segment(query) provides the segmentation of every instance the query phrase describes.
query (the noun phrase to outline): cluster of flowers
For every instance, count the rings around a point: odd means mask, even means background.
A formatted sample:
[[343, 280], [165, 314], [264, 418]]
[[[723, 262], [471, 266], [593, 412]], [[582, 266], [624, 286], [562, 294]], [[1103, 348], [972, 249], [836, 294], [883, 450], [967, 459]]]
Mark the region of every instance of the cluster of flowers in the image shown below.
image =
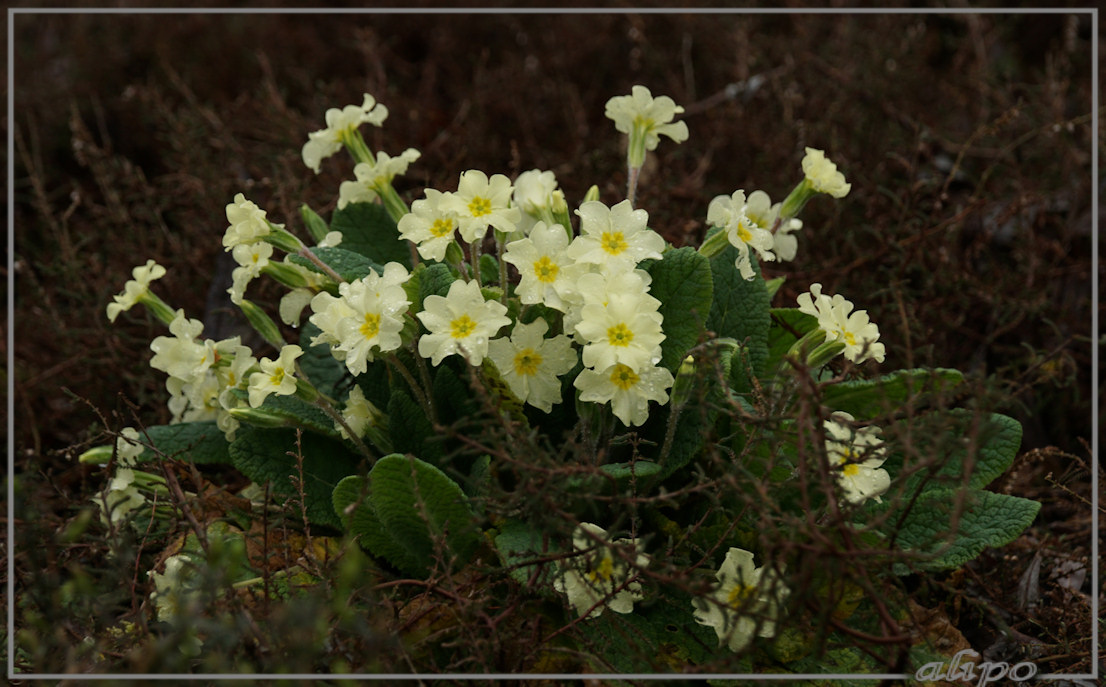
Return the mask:
[[[311, 133], [302, 151], [303, 163], [318, 173], [322, 160], [345, 147], [356, 158], [355, 180], [341, 183], [338, 205], [380, 201], [422, 260], [447, 263], [460, 276], [443, 295], [427, 295], [419, 312], [412, 312], [411, 271], [393, 261], [359, 279], [346, 281], [242, 193], [226, 206], [228, 225], [222, 244], [237, 262], [229, 295], [279, 355], [258, 360], [239, 338], [201, 340], [203, 324], [171, 309], [149, 289], [166, 271], [152, 260], [134, 270], [134, 278], [106, 309], [110, 320], [141, 302], [167, 324], [171, 335], [154, 338], [152, 367], [165, 372], [174, 422], [215, 420], [230, 441], [239, 423], [270, 396], [298, 396], [327, 410], [341, 434], [358, 442], [382, 416], [354, 385], [340, 412], [312, 386], [296, 365], [304, 350], [284, 343], [274, 322], [244, 296], [249, 282], [265, 273], [290, 288], [278, 307], [283, 322], [298, 327], [305, 307], [311, 310], [308, 320], [320, 330], [311, 345], [324, 344], [356, 376], [380, 356], [397, 368], [417, 394], [418, 385], [394, 353], [404, 346], [435, 367], [452, 354], [479, 368], [487, 358], [518, 400], [547, 413], [562, 400], [562, 377], [579, 368], [573, 382], [581, 401], [607, 405], [625, 426], [639, 426], [647, 421], [650, 402], [667, 404], [674, 377], [660, 362], [664, 320], [641, 261], [662, 259], [667, 243], [648, 226], [648, 212], [633, 206], [636, 181], [647, 150], [655, 149], [662, 134], [679, 143], [688, 137], [686, 123], [671, 121], [683, 110], [666, 97], [653, 98], [647, 88], [635, 86], [631, 95], [609, 100], [606, 113], [629, 138], [627, 199], [612, 206], [600, 202], [594, 186], [576, 211], [580, 231], [575, 233], [567, 205], [552, 171], [530, 170], [514, 180], [476, 170], [461, 173], [455, 193], [430, 189], [408, 209], [391, 184], [420, 154], [412, 148], [395, 157], [369, 150], [358, 130], [361, 124], [383, 125], [388, 110], [366, 94], [362, 105], [327, 110], [327, 128]], [[764, 262], [794, 258], [799, 209], [818, 192], [842, 198], [851, 186], [820, 150], [808, 148], [802, 163], [805, 178], [783, 202], [774, 204], [763, 190], [716, 197], [709, 205], [706, 221], [717, 230], [698, 249], [709, 258], [730, 244], [737, 249], [736, 268], [745, 279], [754, 279], [751, 255]], [[583, 522], [573, 537], [579, 556], [555, 583], [579, 614], [592, 618], [607, 608], [627, 614], [643, 593], [635, 572], [649, 563], [634, 540], [608, 542], [601, 526]], [[787, 592], [774, 574], [753, 566], [753, 553], [733, 548], [718, 571], [715, 590], [695, 602], [695, 620], [715, 628], [720, 641], [738, 651], [756, 634], [773, 635], [775, 614]], [[826, 452], [848, 501], [858, 503], [883, 493], [889, 484], [877, 428], [851, 429], [851, 417], [841, 412], [826, 423]], [[840, 295], [828, 296], [816, 284], [798, 298], [799, 310], [817, 318], [821, 338], [855, 363], [885, 357], [877, 326]], [[142, 505], [133, 488], [134, 474], [125, 464], [108, 489], [119, 516]], [[480, 252], [491, 229], [498, 249], [499, 284], [495, 287], [482, 285]], [[522, 306], [544, 306], [529, 323], [509, 318], [507, 264], [520, 275], [512, 293]], [[143, 448], [126, 429], [116, 452], [130, 464]], [[308, 225], [318, 247], [338, 246], [343, 236]], [[319, 269], [272, 259], [274, 247], [312, 261]]]

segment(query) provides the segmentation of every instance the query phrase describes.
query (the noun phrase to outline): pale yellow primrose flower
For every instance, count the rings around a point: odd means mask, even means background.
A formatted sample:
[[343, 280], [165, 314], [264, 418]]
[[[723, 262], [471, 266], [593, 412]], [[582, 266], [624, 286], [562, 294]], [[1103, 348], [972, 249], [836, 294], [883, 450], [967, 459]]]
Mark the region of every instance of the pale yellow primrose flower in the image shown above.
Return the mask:
[[144, 449], [139, 432], [134, 427], [127, 427], [122, 429], [116, 443], [117, 462], [121, 465], [127, 467], [132, 467], [136, 465], [138, 457], [142, 455]]
[[522, 214], [518, 208], [509, 207], [513, 190], [509, 177], [497, 173], [489, 179], [485, 173], [479, 170], [469, 170], [461, 174], [457, 191], [446, 195], [439, 201], [441, 210], [457, 214], [461, 237], [470, 244], [482, 240], [489, 226], [508, 234], [515, 231]]
[[730, 196], [720, 195], [713, 199], [708, 208], [707, 220], [710, 225], [721, 228], [725, 233], [730, 244], [737, 248], [739, 254], [735, 262], [735, 266], [745, 280], [752, 280], [755, 276], [750, 257], [750, 248], [754, 249], [760, 260], [771, 261], [776, 257], [772, 252], [774, 240], [770, 231], [753, 220], [748, 213], [744, 190], [737, 190]]
[[684, 112], [684, 108], [678, 105], [668, 96], [653, 98], [649, 89], [639, 84], [632, 87], [631, 95], [613, 97], [606, 102], [605, 115], [614, 121], [617, 130], [630, 136], [628, 154], [630, 167], [641, 167], [644, 161], [645, 151], [655, 150], [659, 142], [659, 135], [665, 135], [678, 144], [688, 139], [688, 128], [684, 121], [672, 123], [675, 115]]
[[661, 343], [666, 337], [662, 330], [663, 316], [658, 312], [659, 300], [643, 293], [612, 292], [608, 294], [605, 303], [586, 303], [581, 310], [581, 320], [575, 324], [575, 333], [586, 342], [581, 356], [585, 366], [602, 370], [621, 363], [636, 372], [657, 364], [661, 358]]
[[[349, 427], [358, 437], [362, 437], [370, 426], [379, 421], [381, 417], [380, 411], [366, 399], [363, 392], [359, 386], [354, 385], [351, 389], [344, 407], [341, 413], [343, 419]], [[343, 438], [350, 438], [344, 427], [335, 421], [334, 426]]]
[[664, 405], [668, 400], [667, 390], [672, 386], [674, 379], [670, 371], [661, 367], [647, 367], [637, 371], [623, 364], [617, 364], [600, 371], [585, 368], [574, 381], [574, 386], [581, 391], [580, 401], [603, 403], [610, 402], [615, 416], [626, 426], [639, 426], [648, 419], [648, 403], [652, 400]]
[[538, 220], [547, 220], [547, 224], [552, 224], [552, 215], [554, 200], [553, 195], [557, 188], [557, 182], [553, 172], [535, 169], [520, 173], [514, 183], [513, 205], [522, 211], [522, 216], [516, 228], [528, 236]]
[[140, 298], [148, 292], [149, 284], [153, 281], [159, 279], [165, 275], [166, 269], [151, 259], [147, 261], [145, 265], [135, 267], [132, 271], [133, 279], [126, 282], [122, 293], [113, 296], [113, 302], [108, 304], [106, 310], [109, 321], [114, 322], [120, 313], [130, 309], [139, 302]]
[[539, 318], [530, 324], [517, 324], [509, 337], [490, 340], [488, 354], [513, 394], [521, 401], [529, 404], [547, 413], [551, 411], [553, 405], [562, 401], [560, 381], [557, 377], [570, 371], [576, 366], [577, 356], [568, 337], [560, 335], [544, 339], [549, 324], [543, 319]]
[[[607, 307], [613, 294], [641, 297], [645, 299], [643, 306], [650, 311], [659, 310], [660, 301], [647, 294], [651, 281], [651, 275], [647, 272], [632, 266], [628, 263], [612, 263], [612, 267], [583, 274], [576, 278], [575, 289], [563, 296], [570, 306], [566, 313], [562, 323], [565, 334], [575, 335], [581, 345], [587, 341], [575, 331], [575, 327], [582, 319], [583, 308], [587, 305], [597, 305]], [[596, 269], [600, 268], [594, 265], [584, 265]]]
[[409, 148], [394, 159], [384, 152], [377, 152], [375, 163], [361, 162], [354, 167], [355, 181], [343, 181], [339, 188], [338, 209], [343, 209], [350, 203], [373, 202], [383, 193], [386, 186], [390, 184], [396, 176], [406, 173], [408, 166], [422, 155], [417, 149]]
[[770, 637], [776, 635], [776, 618], [781, 604], [788, 591], [779, 580], [774, 580], [772, 571], [755, 567], [752, 553], [738, 548], [730, 548], [722, 565], [715, 575], [719, 585], [710, 595], [693, 600], [695, 620], [700, 624], [710, 626], [715, 630], [720, 646], [724, 644], [736, 652], [746, 647], [755, 636]]
[[350, 314], [337, 323], [338, 348], [346, 352], [345, 363], [352, 374], [364, 374], [367, 369], [367, 362], [374, 361], [374, 351], [389, 352], [399, 348], [402, 342], [400, 334], [404, 325], [404, 316], [410, 304], [402, 285], [411, 277], [404, 266], [398, 263], [392, 262], [386, 265], [382, 276], [371, 270], [364, 278], [339, 285], [340, 294], [350, 309]]
[[169, 326], [171, 337], [159, 336], [152, 340], [149, 348], [155, 353], [150, 362], [151, 367], [167, 373], [170, 377], [188, 383], [203, 375], [214, 361], [213, 351], [195, 339], [203, 332], [203, 323], [199, 320], [186, 318], [183, 308], [178, 310], [175, 317]]
[[416, 315], [429, 332], [419, 339], [418, 354], [429, 359], [436, 367], [447, 355], [460, 354], [472, 365], [476, 366], [481, 364], [488, 351], [489, 341], [504, 326], [512, 322], [506, 315], [507, 307], [496, 301], [485, 301], [476, 281], [468, 282], [454, 281], [446, 296], [431, 295], [424, 299], [424, 310]]
[[567, 254], [569, 238], [565, 228], [558, 224], [548, 225], [541, 220], [533, 225], [528, 237], [508, 243], [503, 257], [504, 261], [515, 266], [521, 276], [516, 292], [523, 304], [542, 304], [565, 312], [575, 291], [575, 281], [582, 274], [583, 266], [577, 264]]
[[578, 263], [592, 263], [604, 268], [627, 264], [634, 265], [647, 258], [660, 259], [666, 244], [661, 236], [647, 227], [648, 213], [641, 209], [634, 209], [627, 199], [609, 208], [600, 201], [587, 201], [575, 213], [581, 218], [580, 235], [573, 240], [568, 249], [568, 256]]
[[249, 282], [260, 275], [262, 269], [268, 265], [273, 252], [273, 245], [263, 242], [247, 244], [238, 244], [233, 247], [232, 256], [239, 265], [232, 273], [232, 287], [226, 291], [231, 297], [232, 304], [241, 304], [244, 297], [246, 288]]
[[146, 497], [138, 491], [134, 483], [135, 476], [132, 469], [124, 467], [117, 469], [115, 475], [109, 484], [107, 493], [102, 498], [99, 493], [92, 499], [100, 508], [100, 520], [106, 526], [110, 520], [112, 525], [117, 525], [125, 521], [132, 511], [141, 507], [146, 503]]
[[412, 203], [411, 212], [401, 218], [398, 223], [398, 229], [401, 237], [416, 244], [419, 255], [425, 260], [443, 261], [448, 247], [454, 241], [455, 231], [459, 225], [457, 214], [444, 209], [442, 201], [447, 195], [437, 190], [428, 188], [425, 192], [425, 199], [416, 200]]
[[259, 363], [261, 371], [251, 374], [248, 389], [249, 403], [252, 408], [260, 407], [269, 394], [286, 395], [291, 395], [296, 392], [295, 359], [302, 355], [303, 351], [298, 345], [285, 345], [275, 362], [264, 356]]
[[854, 304], [838, 294], [830, 297], [821, 293], [821, 283], [811, 284], [810, 292], [801, 294], [797, 298], [800, 311], [817, 317], [820, 328], [826, 332], [826, 341], [833, 341], [845, 343], [844, 356], [857, 364], [869, 359], [883, 362], [885, 355], [885, 346], [878, 342], [879, 334], [878, 326], [871, 322], [865, 310], [853, 311]]
[[573, 534], [573, 549], [584, 554], [567, 560], [562, 564], [566, 569], [560, 577], [553, 580], [556, 591], [566, 594], [569, 602], [580, 616], [587, 613], [586, 620], [598, 617], [607, 608], [617, 613], [624, 614], [632, 612], [634, 602], [644, 598], [640, 581], [626, 582], [634, 572], [612, 547], [633, 546], [636, 552], [633, 568], [644, 569], [648, 564], [648, 557], [640, 552], [641, 543], [628, 539], [619, 539], [607, 544], [608, 533], [602, 527], [589, 523], [579, 523]]
[[349, 136], [364, 122], [380, 127], [388, 115], [388, 110], [384, 105], [378, 104], [371, 95], [365, 93], [362, 106], [348, 105], [342, 109], [332, 108], [325, 113], [326, 128], [310, 133], [308, 142], [302, 148], [302, 158], [306, 166], [318, 173], [322, 160], [341, 150], [345, 138]]
[[[761, 228], [770, 230], [776, 225], [780, 215], [781, 203], [772, 204], [769, 195], [759, 189], [749, 194], [747, 198], [744, 211], [748, 219]], [[780, 222], [773, 235], [774, 243], [771, 250], [777, 260], [793, 260], [797, 251], [797, 238], [790, 234], [802, 228], [802, 221], [794, 218]]]
[[[271, 232], [271, 228], [266, 218], [266, 212], [262, 210], [254, 203], [246, 199], [241, 192], [234, 196], [234, 201], [226, 206], [225, 211], [227, 219], [230, 225], [225, 232], [222, 243], [226, 251], [231, 250], [234, 246], [262, 241]], [[284, 225], [275, 225], [282, 228]]]
[[886, 492], [890, 485], [890, 474], [880, 467], [886, 460], [886, 446], [880, 437], [880, 427], [862, 427], [854, 430], [847, 424], [855, 420], [851, 414], [837, 410], [824, 424], [827, 457], [836, 474], [837, 481], [844, 491], [847, 500], [853, 504], [861, 504], [869, 498], [881, 503], [880, 495]]
[[838, 171], [836, 165], [826, 158], [822, 150], [807, 147], [801, 163], [806, 179], [816, 191], [830, 195], [835, 198], [841, 198], [847, 195], [851, 188], [851, 184], [846, 183], [844, 175]]

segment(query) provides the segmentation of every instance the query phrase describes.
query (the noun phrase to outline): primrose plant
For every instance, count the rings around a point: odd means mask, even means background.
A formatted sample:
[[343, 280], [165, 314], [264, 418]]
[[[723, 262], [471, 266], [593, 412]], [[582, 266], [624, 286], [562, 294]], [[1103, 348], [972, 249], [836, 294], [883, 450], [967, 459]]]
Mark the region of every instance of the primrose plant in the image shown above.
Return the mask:
[[[958, 567], [987, 547], [1007, 543], [1034, 519], [1038, 503], [982, 489], [1009, 466], [1020, 445], [1020, 425], [1008, 417], [948, 408], [946, 392], [963, 381], [955, 369], [876, 370], [886, 357], [879, 327], [849, 300], [815, 282], [785, 307], [770, 307], [783, 279], [765, 280], [760, 265], [790, 261], [809, 235], [797, 215], [813, 198], [845, 198], [852, 187], [821, 149], [805, 148], [798, 185], [779, 203], [760, 190], [735, 189], [705, 207], [707, 234], [699, 247], [672, 247], [650, 225], [650, 213], [635, 203], [645, 157], [665, 139], [682, 144], [690, 134], [674, 101], [635, 85], [630, 95], [610, 98], [605, 113], [627, 140], [627, 198], [608, 204], [594, 185], [572, 209], [552, 172], [534, 169], [516, 176], [463, 170], [453, 191], [427, 188], [409, 206], [392, 183], [421, 157], [411, 147], [395, 156], [368, 148], [360, 127], [383, 127], [389, 111], [374, 99], [326, 112], [326, 127], [309, 134], [302, 160], [313, 172], [342, 149], [352, 155], [354, 179], [342, 182], [330, 222], [303, 205], [296, 232], [239, 192], [228, 205], [222, 244], [237, 263], [228, 296], [266, 343], [257, 351], [238, 338], [204, 338], [204, 324], [160, 299], [153, 287], [166, 268], [148, 260], [106, 308], [109, 320], [141, 303], [169, 329], [151, 342], [151, 366], [165, 375], [171, 424], [119, 431], [115, 445], [89, 451], [82, 460], [109, 464], [115, 473], [96, 501], [110, 526], [146, 528], [150, 517], [167, 517], [167, 465], [225, 463], [295, 504], [314, 531], [351, 535], [386, 574], [426, 579], [469, 568], [495, 572], [534, 602], [592, 669], [641, 670], [702, 665], [811, 671], [810, 652], [885, 604], [867, 577], [844, 602], [828, 570], [811, 569], [801, 553], [814, 542], [861, 542], [876, 579]], [[150, 572], [159, 618], [172, 623], [186, 572], [212, 565], [194, 546]], [[287, 288], [279, 303], [263, 306], [247, 299], [253, 281], [264, 277]], [[810, 632], [810, 607], [821, 599], [833, 610], [824, 630]], [[240, 541], [247, 526], [222, 525], [204, 533], [208, 539]], [[615, 646], [628, 627], [648, 650], [632, 654]], [[765, 531], [764, 522], [784, 522], [791, 514], [814, 527]], [[243, 563], [237, 585], [262, 575]]]

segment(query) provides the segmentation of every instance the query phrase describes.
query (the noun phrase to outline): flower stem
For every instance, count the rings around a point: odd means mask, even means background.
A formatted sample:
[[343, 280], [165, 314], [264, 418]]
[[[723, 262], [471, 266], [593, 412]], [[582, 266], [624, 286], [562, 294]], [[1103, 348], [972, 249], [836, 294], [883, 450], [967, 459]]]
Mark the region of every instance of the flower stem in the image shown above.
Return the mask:
[[299, 255], [303, 256], [318, 267], [331, 278], [339, 283], [347, 281], [320, 259], [312, 252], [310, 248], [306, 246], [302, 246], [299, 251]]
[[636, 189], [638, 182], [641, 166], [636, 167], [631, 165], [628, 167], [627, 198], [632, 208], [635, 204], [636, 194]]

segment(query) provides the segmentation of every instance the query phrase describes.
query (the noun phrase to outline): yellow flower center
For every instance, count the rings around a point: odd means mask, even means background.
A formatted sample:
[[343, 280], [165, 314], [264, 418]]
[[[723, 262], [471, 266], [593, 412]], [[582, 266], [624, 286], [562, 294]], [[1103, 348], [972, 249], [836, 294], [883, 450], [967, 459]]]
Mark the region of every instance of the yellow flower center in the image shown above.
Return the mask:
[[479, 217], [492, 213], [492, 204], [490, 199], [477, 196], [468, 203], [468, 208], [473, 217]]
[[270, 382], [272, 386], [280, 386], [282, 383], [285, 376], [285, 372], [283, 368], [278, 367], [270, 374]]
[[360, 327], [360, 331], [366, 339], [371, 339], [379, 333], [380, 329], [380, 323], [381, 319], [380, 315], [372, 313], [366, 313], [364, 324]]
[[842, 468], [842, 473], [847, 477], [854, 477], [860, 472], [860, 468], [859, 464], [855, 463], [846, 463]]
[[755, 587], [738, 583], [734, 586], [727, 595], [727, 603], [731, 608], [736, 609], [740, 608], [745, 601], [750, 597], [755, 589]]
[[627, 346], [632, 342], [634, 335], [632, 331], [622, 322], [617, 325], [609, 328], [607, 333], [609, 344], [613, 346], [623, 347]]
[[548, 256], [543, 256], [540, 260], [536, 261], [533, 265], [536, 278], [541, 282], [546, 283], [553, 283], [559, 271], [559, 266], [548, 258]]
[[640, 381], [640, 377], [628, 366], [621, 364], [617, 364], [614, 369], [610, 377], [611, 383], [623, 390], [628, 390]]
[[856, 346], [857, 342], [855, 337], [853, 333], [843, 330], [840, 332], [848, 346]]
[[609, 555], [605, 555], [596, 566], [590, 569], [586, 575], [588, 580], [593, 583], [602, 582], [610, 582], [613, 574], [613, 558]]
[[472, 334], [476, 329], [477, 323], [466, 314], [452, 321], [450, 325], [451, 331], [451, 336], [456, 339], [460, 339], [465, 338]]
[[514, 370], [517, 375], [531, 376], [536, 374], [542, 362], [542, 356], [531, 348], [527, 348], [517, 353], [514, 359]]
[[437, 238], [441, 238], [451, 234], [454, 230], [454, 223], [452, 219], [440, 218], [433, 222], [430, 228], [430, 232]]
[[746, 226], [745, 220], [738, 223], [737, 232], [736, 232], [738, 236], [743, 242], [748, 243], [752, 241], [752, 235]]
[[601, 234], [600, 243], [603, 250], [612, 255], [617, 255], [624, 251], [628, 248], [628, 244], [622, 232], [615, 231], [605, 232]]

